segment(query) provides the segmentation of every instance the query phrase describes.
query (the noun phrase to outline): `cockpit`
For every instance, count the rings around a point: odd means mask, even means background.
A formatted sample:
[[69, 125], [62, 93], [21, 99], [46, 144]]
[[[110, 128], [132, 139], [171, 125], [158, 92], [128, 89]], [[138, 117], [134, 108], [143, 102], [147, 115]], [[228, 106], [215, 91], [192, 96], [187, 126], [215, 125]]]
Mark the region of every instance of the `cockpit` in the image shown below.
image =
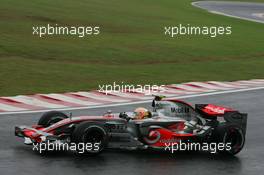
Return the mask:
[[[156, 101], [152, 111], [146, 109], [144, 108], [136, 108], [134, 112], [130, 112], [120, 113], [119, 117], [122, 118], [129, 120], [142, 120], [161, 119], [183, 119], [189, 121], [196, 117], [196, 114], [194, 110], [189, 106], [185, 104], [181, 103], [174, 102], [168, 101]], [[139, 112], [143, 112], [144, 116], [145, 117], [138, 117], [139, 115], [138, 109], [142, 110]]]

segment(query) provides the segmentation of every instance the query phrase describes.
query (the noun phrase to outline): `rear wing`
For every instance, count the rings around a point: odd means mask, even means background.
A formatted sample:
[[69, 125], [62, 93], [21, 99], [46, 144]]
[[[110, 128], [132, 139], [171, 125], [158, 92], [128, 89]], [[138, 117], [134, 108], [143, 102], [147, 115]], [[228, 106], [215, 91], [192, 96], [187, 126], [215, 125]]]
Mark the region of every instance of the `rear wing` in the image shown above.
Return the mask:
[[244, 134], [246, 134], [247, 118], [248, 114], [244, 113], [240, 113], [240, 112], [231, 108], [224, 107], [211, 104], [196, 104], [195, 107], [196, 112], [197, 112], [207, 119], [217, 119], [217, 117], [223, 117], [225, 121], [239, 126], [241, 127]]
[[195, 107], [195, 109], [197, 112], [207, 116], [219, 116], [223, 115], [228, 112], [233, 112], [237, 110], [233, 110], [235, 109], [225, 107], [212, 104], [196, 104]]

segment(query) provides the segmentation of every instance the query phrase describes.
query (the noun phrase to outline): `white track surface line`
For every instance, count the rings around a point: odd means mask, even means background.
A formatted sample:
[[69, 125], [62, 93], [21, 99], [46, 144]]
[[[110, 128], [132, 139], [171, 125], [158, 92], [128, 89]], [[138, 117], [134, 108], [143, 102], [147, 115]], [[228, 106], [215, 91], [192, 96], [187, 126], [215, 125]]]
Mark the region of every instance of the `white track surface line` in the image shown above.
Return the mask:
[[[233, 15], [227, 14], [222, 12], [214, 11], [209, 11], [207, 12], [211, 12], [211, 13], [225, 16], [235, 18], [249, 21], [261, 23], [264, 23], [264, 21], [260, 20], [254, 19], [243, 17], [241, 17]], [[200, 1], [196, 2], [192, 2], [191, 4], [196, 7], [206, 10], [207, 9], [202, 8], [198, 5], [196, 4], [200, 2]]]
[[67, 106], [56, 104], [49, 103], [44, 101], [42, 101], [36, 98], [26, 96], [22, 95], [18, 96], [12, 97], [1, 97], [3, 98], [12, 100], [20, 102], [26, 104], [40, 107], [47, 108], [63, 108], [67, 107]]
[[135, 95], [127, 93], [119, 92], [112, 92], [107, 94], [116, 95], [118, 97], [129, 98], [137, 100], [138, 99], [149, 99], [152, 97], [143, 96], [145, 95], [139, 96], [141, 95]]
[[60, 100], [66, 102], [72, 103], [83, 106], [84, 104], [84, 106], [87, 105], [98, 105], [102, 103], [91, 102], [80, 100], [76, 98], [69, 97], [61, 94], [57, 94], [53, 93], [55, 94], [42, 94], [40, 95], [44, 96]]
[[152, 96], [156, 94], [157, 95], [166, 96], [170, 97], [168, 96], [177, 96], [177, 93], [172, 94], [172, 93], [167, 90], [163, 91], [165, 92], [158, 91], [160, 92], [154, 92], [150, 94], [148, 91], [144, 92], [145, 95], [144, 98], [141, 98], [145, 100], [151, 99], [154, 97]]
[[[190, 95], [178, 96], [177, 99], [191, 98], [203, 96], [217, 95], [221, 94], [234, 93], [238, 92], [251, 91], [264, 89], [264, 87], [253, 87], [255, 88], [240, 89], [224, 91], [211, 92], [207, 93], [197, 94]], [[55, 110], [60, 110], [67, 111], [76, 110], [93, 109], [109, 107], [113, 107], [129, 105], [138, 104], [148, 103], [152, 101], [153, 100], [145, 100], [147, 101], [130, 102], [119, 104], [113, 104], [96, 106], [84, 107], [65, 108], [57, 109]], [[32, 111], [27, 111], [9, 112], [4, 112], [0, 113], [0, 115], [17, 114], [35, 113], [44, 112], [50, 111], [50, 109], [46, 110]]]
[[212, 11], [208, 11], [215, 14], [216, 14], [225, 16], [235, 18], [249, 21], [261, 23], [264, 23], [264, 21], [260, 20], [254, 19], [243, 17], [241, 17], [233, 15], [227, 14], [222, 12]]

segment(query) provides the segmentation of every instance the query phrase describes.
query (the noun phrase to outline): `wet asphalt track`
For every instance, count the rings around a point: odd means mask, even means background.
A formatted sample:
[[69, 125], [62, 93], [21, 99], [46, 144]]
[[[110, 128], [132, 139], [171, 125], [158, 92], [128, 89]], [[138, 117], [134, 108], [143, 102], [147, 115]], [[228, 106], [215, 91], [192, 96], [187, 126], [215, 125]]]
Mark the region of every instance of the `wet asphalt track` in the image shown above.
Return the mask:
[[217, 1], [197, 1], [199, 2], [194, 2], [193, 5], [203, 9], [205, 9], [212, 12], [218, 12], [223, 13], [228, 16], [236, 17], [257, 22], [264, 23], [264, 3], [257, 3], [237, 2]]
[[[166, 175], [169, 174], [200, 174], [205, 175], [210, 174], [238, 174], [242, 175], [257, 174], [263, 174], [264, 156], [264, 135], [263, 137], [264, 129], [264, 90], [251, 91], [191, 98], [185, 100], [189, 102], [194, 103], [214, 103], [233, 107], [249, 114], [246, 144], [244, 150], [235, 157], [226, 157], [217, 155], [213, 155], [209, 153], [193, 153], [179, 152], [175, 154], [153, 152], [137, 151], [132, 152], [126, 151], [107, 151], [96, 157], [76, 156], [75, 154], [68, 152], [46, 155], [42, 155], [32, 152], [31, 147], [23, 144], [21, 139], [14, 136], [14, 125], [23, 124], [29, 125], [37, 122], [40, 114], [0, 115], [0, 175], [26, 175], [30, 174], [39, 175], [49, 174], [78, 175], [87, 174], [114, 175], [123, 174], [121, 175], [152, 174]], [[103, 108], [101, 109], [94, 109], [73, 111], [73, 116], [89, 114], [90, 115], [96, 114], [100, 115], [110, 108]], [[124, 106], [112, 108], [113, 112], [132, 110], [138, 105]]]

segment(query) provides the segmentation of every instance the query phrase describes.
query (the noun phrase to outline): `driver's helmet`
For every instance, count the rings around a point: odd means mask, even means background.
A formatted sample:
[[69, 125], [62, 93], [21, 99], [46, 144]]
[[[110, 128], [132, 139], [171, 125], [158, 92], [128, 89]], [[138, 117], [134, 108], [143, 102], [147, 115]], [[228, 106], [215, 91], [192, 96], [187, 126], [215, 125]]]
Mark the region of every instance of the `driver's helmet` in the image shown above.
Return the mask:
[[134, 112], [135, 114], [135, 119], [138, 120], [149, 118], [151, 117], [151, 112], [146, 109], [147, 108], [140, 107], [138, 108], [136, 108]]

